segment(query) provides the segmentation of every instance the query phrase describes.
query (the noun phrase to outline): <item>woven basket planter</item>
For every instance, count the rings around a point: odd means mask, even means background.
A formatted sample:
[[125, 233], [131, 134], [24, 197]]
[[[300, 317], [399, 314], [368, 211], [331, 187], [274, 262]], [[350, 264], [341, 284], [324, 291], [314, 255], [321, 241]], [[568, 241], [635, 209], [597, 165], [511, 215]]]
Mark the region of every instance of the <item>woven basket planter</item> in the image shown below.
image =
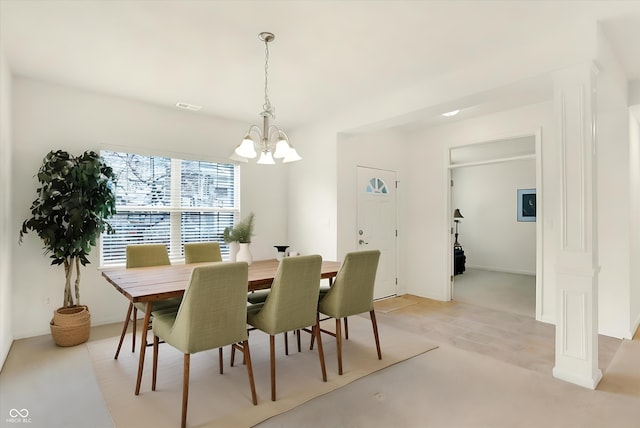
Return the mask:
[[56, 310], [50, 324], [51, 333], [56, 345], [64, 347], [74, 346], [85, 342], [89, 339], [90, 331], [90, 313], [87, 306], [76, 306], [78, 307], [60, 308]]

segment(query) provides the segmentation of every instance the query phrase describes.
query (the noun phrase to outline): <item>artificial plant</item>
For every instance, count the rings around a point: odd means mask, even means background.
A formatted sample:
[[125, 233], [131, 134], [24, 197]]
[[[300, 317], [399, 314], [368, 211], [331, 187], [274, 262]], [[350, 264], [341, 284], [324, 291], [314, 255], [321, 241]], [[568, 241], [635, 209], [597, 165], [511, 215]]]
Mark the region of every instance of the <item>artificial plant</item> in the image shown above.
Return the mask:
[[232, 227], [226, 227], [223, 234], [224, 240], [227, 243], [233, 242], [246, 243], [250, 243], [253, 235], [254, 225], [254, 214], [252, 211], [248, 216], [237, 223]]
[[[25, 220], [20, 231], [20, 243], [25, 234], [32, 230], [43, 240], [45, 253], [50, 255], [52, 265], [64, 265], [66, 282], [65, 283], [63, 308], [80, 305], [80, 264], [84, 266], [90, 263], [87, 257], [102, 232], [113, 233], [113, 228], [106, 220], [116, 213], [114, 186], [115, 176], [111, 167], [105, 164], [97, 152], [85, 151], [82, 155], [75, 157], [64, 151], [58, 150], [49, 152], [44, 159], [37, 175], [40, 186], [36, 191], [38, 196], [31, 205], [31, 217]], [[71, 290], [71, 284], [75, 265], [75, 302]]]

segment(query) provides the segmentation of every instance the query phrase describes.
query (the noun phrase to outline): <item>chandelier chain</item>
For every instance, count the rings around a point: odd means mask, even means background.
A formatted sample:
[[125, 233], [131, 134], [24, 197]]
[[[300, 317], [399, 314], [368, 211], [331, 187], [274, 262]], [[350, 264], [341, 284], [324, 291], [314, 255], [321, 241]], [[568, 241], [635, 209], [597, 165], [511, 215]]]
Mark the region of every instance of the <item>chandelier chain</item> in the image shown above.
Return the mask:
[[270, 113], [273, 118], [274, 116], [268, 93], [268, 67], [269, 55], [268, 40], [265, 40], [265, 66], [264, 64], [265, 76], [264, 90], [265, 96], [265, 102], [263, 106], [264, 111]]

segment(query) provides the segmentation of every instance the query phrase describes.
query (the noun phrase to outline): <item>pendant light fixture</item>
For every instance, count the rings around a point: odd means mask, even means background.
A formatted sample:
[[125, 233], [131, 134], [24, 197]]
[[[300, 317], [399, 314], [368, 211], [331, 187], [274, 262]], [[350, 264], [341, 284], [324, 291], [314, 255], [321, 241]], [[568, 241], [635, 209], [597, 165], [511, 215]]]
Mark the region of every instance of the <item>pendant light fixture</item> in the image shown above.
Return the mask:
[[255, 158], [259, 151], [260, 155], [257, 164], [275, 164], [275, 159], [282, 159], [283, 163], [296, 161], [302, 159], [290, 143], [288, 137], [285, 132], [279, 129], [274, 125], [270, 125], [270, 119], [275, 119], [275, 109], [270, 102], [268, 92], [268, 75], [269, 43], [275, 39], [274, 34], [269, 32], [261, 32], [258, 36], [260, 40], [265, 43], [265, 64], [264, 68], [265, 72], [264, 87], [265, 101], [263, 106], [263, 110], [260, 114], [262, 117], [262, 127], [255, 125], [251, 125], [247, 133], [240, 144], [235, 148], [234, 155], [239, 156], [243, 160]]

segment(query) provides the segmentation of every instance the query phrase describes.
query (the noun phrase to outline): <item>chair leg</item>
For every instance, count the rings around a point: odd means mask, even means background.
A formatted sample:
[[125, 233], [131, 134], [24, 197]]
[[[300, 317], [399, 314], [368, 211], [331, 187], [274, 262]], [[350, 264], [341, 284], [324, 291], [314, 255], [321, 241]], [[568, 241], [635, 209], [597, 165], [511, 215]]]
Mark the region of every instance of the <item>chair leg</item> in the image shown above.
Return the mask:
[[183, 387], [182, 412], [181, 427], [186, 428], [187, 405], [188, 403], [189, 378], [190, 360], [190, 354], [184, 354], [184, 364]]
[[157, 372], [158, 354], [159, 346], [158, 348], [159, 341], [159, 337], [154, 335], [153, 348], [153, 359], [152, 382], [152, 391], [156, 391]]
[[241, 343], [234, 343], [231, 345], [232, 349], [232, 353], [236, 349], [242, 351], [244, 363], [247, 367], [251, 392], [253, 405], [257, 405], [257, 397], [255, 388], [255, 384], [250, 353], [248, 338]]
[[376, 346], [377, 350], [378, 358], [380, 360], [382, 359], [381, 354], [377, 324], [375, 315], [375, 311], [373, 309], [370, 311], [370, 315], [373, 329]]
[[344, 319], [345, 338], [347, 340], [349, 339], [348, 326], [348, 320], [346, 316]]
[[297, 342], [298, 352], [301, 352], [301, 332], [300, 330], [296, 330]]
[[285, 351], [285, 355], [289, 356], [288, 355], [288, 332], [284, 332], [284, 339]]
[[248, 340], [243, 340], [243, 353], [247, 368], [250, 386], [253, 404], [257, 406], [257, 399], [252, 365]]
[[317, 317], [316, 323], [313, 329], [315, 331], [314, 335], [317, 335], [317, 339], [318, 351], [320, 362], [322, 374], [322, 378], [325, 383], [327, 381], [326, 370], [322, 342], [319, 317]]
[[276, 402], [276, 387], [275, 378], [276, 374], [275, 361], [275, 339], [274, 335], [270, 335], [270, 365], [271, 387], [271, 400]]
[[223, 374], [223, 349], [221, 346], [219, 349], [218, 347], [219, 353], [219, 373], [222, 374]]
[[118, 346], [115, 354], [114, 359], [117, 359], [123, 343], [124, 338], [126, 334], [130, 319], [133, 308], [134, 308], [133, 303], [130, 303], [128, 308], [126, 317], [122, 331]]
[[[233, 346], [232, 345], [231, 350], [230, 367], [233, 367], [235, 362], [235, 349], [237, 349]], [[245, 365], [246, 363], [246, 359], [243, 353], [243, 359], [242, 364]]]
[[132, 319], [133, 323], [132, 336], [132, 352], [135, 352], [136, 333], [137, 331], [137, 309], [134, 305], [133, 310], [133, 315]]
[[338, 369], [339, 375], [343, 375], [342, 360], [342, 339], [341, 326], [341, 322], [339, 318], [335, 318], [336, 332], [336, 343], [337, 349]]

